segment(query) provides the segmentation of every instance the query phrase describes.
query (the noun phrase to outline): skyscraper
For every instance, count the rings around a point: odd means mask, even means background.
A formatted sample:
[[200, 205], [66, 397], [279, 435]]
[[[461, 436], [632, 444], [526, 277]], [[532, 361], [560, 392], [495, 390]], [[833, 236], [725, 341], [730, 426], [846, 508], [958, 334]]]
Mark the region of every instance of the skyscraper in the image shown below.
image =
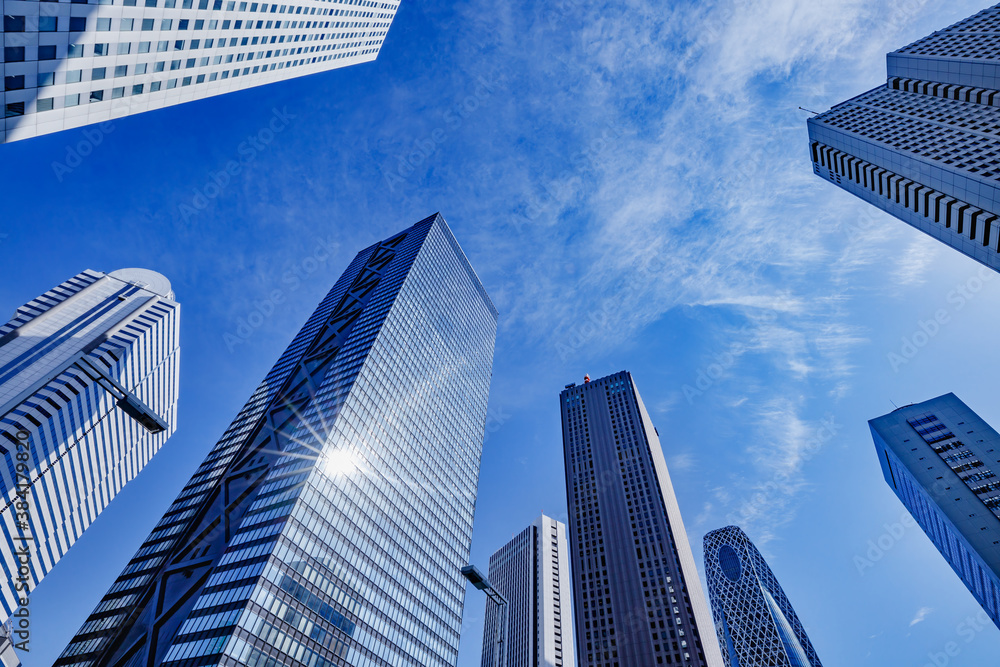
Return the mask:
[[929, 401], [900, 408], [886, 415], [868, 421], [885, 479], [892, 489], [993, 621], [1000, 627], [1000, 480], [996, 472], [1000, 467], [1000, 435], [953, 394], [949, 393]]
[[[505, 661], [501, 667], [576, 667], [574, 644], [571, 630], [572, 620], [570, 570], [565, 524], [543, 515], [491, 556], [489, 567], [489, 579], [494, 588], [508, 601]], [[482, 667], [497, 667], [498, 609], [488, 600], [483, 640]]]
[[285, 351], [55, 664], [60, 665], [268, 665], [434, 667], [455, 664], [466, 584], [460, 570], [468, 561], [498, 314], [444, 220], [436, 215], [360, 252]]
[[704, 539], [705, 568], [717, 634], [725, 656], [727, 667], [823, 667], [792, 606], [767, 563], [745, 533], [736, 525], [709, 532]]
[[712, 628], [711, 619], [656, 430], [644, 406], [630, 373], [623, 371], [593, 382], [587, 377], [583, 385], [568, 384], [560, 395], [570, 532], [577, 653], [581, 667], [673, 664], [688, 667], [722, 667], [722, 658]]
[[13, 615], [30, 616], [28, 595], [126, 484], [140, 472], [176, 428], [179, 350], [179, 309], [166, 277], [144, 269], [125, 269], [107, 274], [86, 270], [20, 307], [0, 331], [0, 447], [5, 465], [0, 466], [0, 489], [5, 503], [0, 511], [0, 561], [5, 579], [0, 591], [0, 623]]
[[1000, 29], [1000, 4], [887, 55], [888, 83], [847, 101], [807, 121], [814, 173], [993, 269], [1000, 270], [1000, 131], [1000, 43], [995, 36]]
[[3, 49], [4, 88], [0, 95], [5, 116], [0, 143], [95, 123], [241, 89], [375, 60], [398, 8], [399, 0], [282, 0], [273, 3], [230, 0], [73, 0], [69, 2], [31, 2], [4, 0]]

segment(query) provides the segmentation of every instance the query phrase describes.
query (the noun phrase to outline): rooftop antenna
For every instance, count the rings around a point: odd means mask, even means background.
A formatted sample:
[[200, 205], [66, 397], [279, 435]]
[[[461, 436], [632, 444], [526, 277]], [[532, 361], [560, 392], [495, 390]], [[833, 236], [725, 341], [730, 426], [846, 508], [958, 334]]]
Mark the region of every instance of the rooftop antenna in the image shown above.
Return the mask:
[[893, 404], [894, 408], [898, 410], [900, 408], [890, 399], [889, 398], [891, 404]]
[[801, 110], [805, 111], [814, 115], [818, 115], [820, 113], [805, 108], [799, 105], [798, 109]]

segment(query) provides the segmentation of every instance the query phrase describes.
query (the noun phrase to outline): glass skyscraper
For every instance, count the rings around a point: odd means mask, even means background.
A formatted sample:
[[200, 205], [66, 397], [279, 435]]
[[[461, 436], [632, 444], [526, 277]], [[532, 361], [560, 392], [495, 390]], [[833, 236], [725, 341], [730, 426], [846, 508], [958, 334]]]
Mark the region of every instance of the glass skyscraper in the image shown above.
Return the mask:
[[22, 0], [3, 0], [3, 51], [0, 56], [5, 81], [0, 96], [6, 122], [0, 128], [0, 143], [45, 134], [278, 81], [375, 60], [398, 8], [399, 0], [287, 0], [256, 2], [237, 0], [82, 0], [30, 2]]
[[995, 270], [1000, 270], [1000, 59], [1000, 4], [887, 55], [888, 83], [845, 102], [807, 121], [814, 173]]
[[658, 436], [629, 372], [623, 371], [595, 381], [568, 385], [560, 395], [569, 519], [577, 654], [580, 667], [625, 667], [667, 664], [689, 667], [722, 667], [723, 661], [713, 630], [711, 619]]
[[1000, 480], [996, 472], [1000, 467], [1000, 435], [952, 393], [928, 401], [903, 407], [869, 422], [875, 446], [886, 481], [989, 616], [1000, 628]]
[[180, 665], [445, 667], [455, 664], [466, 584], [460, 570], [468, 561], [498, 314], [443, 218], [436, 214], [358, 254], [229, 427], [55, 664], [96, 666]]
[[796, 613], [770, 568], [756, 547], [738, 526], [729, 526], [712, 532], [704, 537], [705, 565], [709, 591], [719, 641], [723, 648], [727, 667], [823, 667]]
[[176, 429], [179, 351], [179, 308], [168, 280], [158, 273], [141, 269], [124, 269], [108, 274], [86, 270], [18, 308], [12, 319], [0, 328], [0, 451], [5, 465], [0, 466], [0, 491], [4, 501], [0, 514], [0, 565], [5, 579], [0, 589], [0, 622], [16, 614], [18, 623], [29, 613], [28, 595], [128, 482], [134, 478]]
[[[494, 554], [490, 560], [488, 577], [492, 585], [508, 602], [505, 659], [501, 667], [576, 667], [572, 629], [572, 615], [570, 569], [565, 524], [543, 515]], [[497, 634], [499, 630], [499, 611], [493, 601], [487, 601], [481, 667], [497, 667]]]

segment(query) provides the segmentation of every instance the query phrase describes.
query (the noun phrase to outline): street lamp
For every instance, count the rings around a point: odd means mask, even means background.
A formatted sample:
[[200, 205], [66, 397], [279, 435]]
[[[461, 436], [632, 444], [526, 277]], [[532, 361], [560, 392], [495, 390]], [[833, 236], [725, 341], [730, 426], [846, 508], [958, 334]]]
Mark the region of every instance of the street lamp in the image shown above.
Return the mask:
[[498, 606], [499, 629], [497, 633], [496, 662], [496, 667], [505, 667], [504, 652], [506, 640], [507, 624], [507, 601], [491, 584], [482, 572], [473, 565], [467, 565], [461, 569], [462, 575], [477, 589], [485, 592], [489, 599]]

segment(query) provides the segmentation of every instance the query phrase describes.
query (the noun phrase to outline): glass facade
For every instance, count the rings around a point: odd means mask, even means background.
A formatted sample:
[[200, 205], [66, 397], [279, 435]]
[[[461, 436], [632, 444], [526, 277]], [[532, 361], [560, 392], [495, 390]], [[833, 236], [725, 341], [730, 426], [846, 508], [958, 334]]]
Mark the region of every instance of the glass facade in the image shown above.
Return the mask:
[[710, 616], [658, 437], [629, 372], [623, 371], [602, 379], [568, 386], [560, 395], [568, 501], [577, 653], [580, 667], [649, 665], [722, 666], [722, 657], [715, 640]]
[[726, 648], [725, 657], [727, 667], [754, 667], [761, 665], [776, 667], [821, 667], [821, 662], [791, 604], [770, 568], [755, 546], [738, 526], [730, 526], [710, 532], [704, 539], [705, 569], [719, 643]]
[[1000, 483], [994, 471], [1000, 468], [1000, 435], [952, 393], [931, 400], [904, 407], [868, 422], [886, 481], [989, 616], [1000, 628]]
[[166, 664], [171, 665], [446, 666], [456, 661], [465, 588], [460, 569], [468, 561], [497, 319], [496, 311], [443, 219], [437, 214], [359, 253], [196, 473], [56, 664], [71, 665]]
[[1000, 270], [1000, 132], [1000, 44], [995, 33], [1000, 20], [1000, 4], [888, 55], [888, 84], [842, 103], [808, 121], [814, 173], [993, 269]]

